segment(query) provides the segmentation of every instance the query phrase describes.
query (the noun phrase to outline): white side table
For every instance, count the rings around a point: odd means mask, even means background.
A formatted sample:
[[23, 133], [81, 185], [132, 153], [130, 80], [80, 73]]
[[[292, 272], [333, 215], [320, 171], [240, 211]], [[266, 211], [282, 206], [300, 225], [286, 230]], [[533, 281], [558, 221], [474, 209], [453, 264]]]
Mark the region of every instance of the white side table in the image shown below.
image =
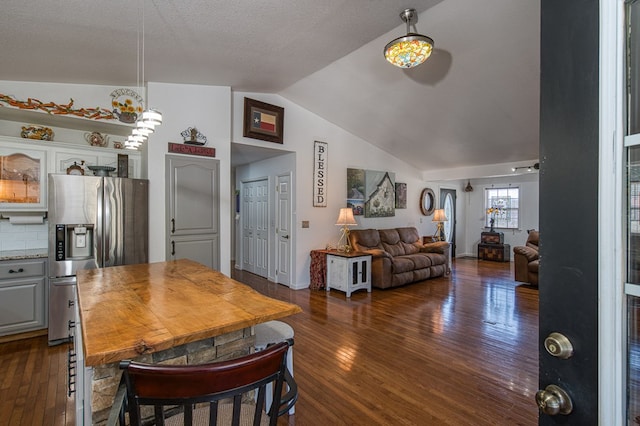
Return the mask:
[[327, 255], [327, 269], [326, 292], [332, 288], [347, 292], [345, 297], [349, 298], [352, 292], [361, 289], [365, 289], [371, 293], [371, 255], [356, 252], [346, 253], [336, 252]]

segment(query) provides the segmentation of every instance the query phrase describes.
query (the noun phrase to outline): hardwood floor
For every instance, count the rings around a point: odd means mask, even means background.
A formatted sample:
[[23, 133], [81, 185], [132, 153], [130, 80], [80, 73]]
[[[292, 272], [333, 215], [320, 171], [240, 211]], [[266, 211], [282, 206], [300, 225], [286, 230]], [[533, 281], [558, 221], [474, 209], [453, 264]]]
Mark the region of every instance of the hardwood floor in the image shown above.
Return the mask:
[[[533, 397], [538, 388], [538, 290], [515, 282], [510, 263], [457, 259], [450, 277], [439, 278], [390, 290], [357, 291], [348, 300], [341, 291], [307, 290], [294, 291], [245, 272], [233, 270], [233, 277], [272, 297], [298, 304], [304, 312], [284, 319], [295, 329], [294, 369], [300, 392], [295, 416], [281, 418], [278, 424], [326, 425], [537, 425], [538, 411]], [[65, 397], [66, 353], [64, 347], [47, 348], [45, 336], [0, 345], [0, 424], [10, 418], [10, 425], [64, 424], [73, 418], [71, 400]]]
[[50, 425], [54, 426], [71, 425], [75, 423], [74, 410], [74, 399], [67, 397], [66, 379], [67, 375], [67, 344], [48, 348], [47, 341], [47, 335], [22, 340], [18, 340], [0, 344], [0, 425]]
[[296, 407], [295, 421], [300, 425], [330, 424], [335, 425], [537, 425], [538, 411], [534, 399], [538, 386], [538, 290], [513, 281], [512, 264], [457, 258], [451, 277], [434, 279], [395, 289], [353, 293], [349, 301], [341, 291], [296, 291], [256, 278], [251, 274], [235, 271], [232, 275], [269, 296], [299, 304], [304, 312], [285, 319], [295, 330], [294, 369], [301, 396]]

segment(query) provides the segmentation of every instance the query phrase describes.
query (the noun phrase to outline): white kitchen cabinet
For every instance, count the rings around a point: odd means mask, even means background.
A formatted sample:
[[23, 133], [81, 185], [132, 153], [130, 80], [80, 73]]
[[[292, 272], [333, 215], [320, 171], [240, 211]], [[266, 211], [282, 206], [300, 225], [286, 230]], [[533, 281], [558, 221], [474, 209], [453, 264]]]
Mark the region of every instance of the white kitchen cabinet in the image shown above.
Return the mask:
[[50, 173], [67, 173], [67, 169], [74, 164], [79, 165], [84, 171], [85, 175], [92, 176], [93, 172], [88, 169], [88, 166], [108, 166], [113, 167], [117, 170], [112, 172], [111, 176], [117, 176], [118, 162], [118, 154], [123, 154], [128, 156], [128, 178], [140, 178], [141, 169], [140, 164], [141, 154], [137, 151], [125, 150], [119, 149], [99, 148], [87, 146], [88, 147], [56, 148], [54, 153], [52, 154], [53, 160], [51, 167]]
[[85, 175], [92, 175], [92, 172], [87, 167], [91, 165], [98, 165], [98, 157], [95, 152], [89, 153], [81, 149], [57, 149], [52, 156], [53, 158], [50, 173], [54, 173], [63, 174], [67, 173], [68, 168], [75, 164], [81, 167]]
[[333, 253], [327, 255], [327, 271], [326, 292], [333, 288], [346, 292], [346, 298], [350, 297], [352, 292], [361, 289], [365, 289], [371, 293], [371, 256], [357, 253]]
[[12, 260], [0, 261], [0, 336], [14, 334], [47, 328], [47, 298], [46, 259], [25, 259], [23, 260]]
[[206, 234], [202, 235], [193, 235], [171, 236], [170, 259], [173, 260], [181, 258], [185, 258], [196, 261], [216, 270], [220, 270], [219, 261], [219, 243], [218, 234]]
[[46, 211], [47, 203], [47, 150], [28, 143], [12, 144], [0, 139], [0, 211]]
[[[118, 159], [118, 154], [128, 155], [128, 178], [142, 178], [142, 155], [140, 151], [89, 146], [88, 144], [78, 144], [54, 141], [41, 141], [0, 135], [0, 183], [0, 211], [42, 211], [47, 209], [47, 202], [46, 185], [48, 173], [67, 173], [67, 169], [74, 164], [81, 165], [85, 175], [94, 175], [87, 166], [110, 166], [116, 169], [111, 175], [117, 177]], [[24, 194], [24, 181], [18, 180], [12, 169], [28, 168], [22, 164], [28, 164], [30, 173], [34, 177], [27, 180], [29, 184], [28, 191]], [[18, 168], [10, 166], [10, 161], [16, 161], [19, 157], [11, 158], [6, 157], [20, 154]], [[1, 188], [11, 188], [8, 196], [2, 193], [8, 191]], [[11, 185], [6, 184], [5, 179], [12, 179]], [[28, 203], [22, 202], [21, 198], [28, 197]], [[37, 178], [34, 176], [37, 168]], [[45, 185], [38, 185], [41, 181]]]

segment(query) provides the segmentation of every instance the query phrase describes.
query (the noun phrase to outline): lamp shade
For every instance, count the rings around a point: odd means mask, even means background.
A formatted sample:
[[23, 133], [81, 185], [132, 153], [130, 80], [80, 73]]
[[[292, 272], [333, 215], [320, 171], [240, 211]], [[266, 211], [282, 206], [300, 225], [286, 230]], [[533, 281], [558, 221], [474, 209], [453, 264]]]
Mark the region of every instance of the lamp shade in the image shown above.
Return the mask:
[[415, 9], [406, 9], [400, 15], [401, 19], [406, 23], [407, 31], [406, 35], [395, 39], [388, 43], [384, 49], [384, 55], [387, 61], [396, 66], [403, 68], [411, 68], [420, 65], [428, 59], [432, 52], [434, 45], [434, 41], [429, 37], [416, 33], [410, 32], [411, 24], [415, 24], [418, 20], [418, 16]]
[[432, 222], [443, 222], [448, 221], [448, 218], [446, 217], [444, 209], [436, 209], [434, 212]]
[[152, 109], [148, 109], [142, 112], [142, 116], [140, 121], [147, 124], [152, 126], [156, 126], [162, 124], [162, 114], [157, 110]]
[[352, 208], [341, 208], [339, 214], [338, 218], [335, 225], [340, 225], [338, 226], [346, 225], [350, 225], [354, 226], [358, 225], [354, 217]]
[[406, 36], [400, 37], [392, 41], [385, 46], [384, 54], [387, 61], [396, 66], [403, 68], [411, 68], [421, 64], [427, 60], [431, 54], [434, 44], [432, 39], [423, 35], [412, 33], [408, 33]]

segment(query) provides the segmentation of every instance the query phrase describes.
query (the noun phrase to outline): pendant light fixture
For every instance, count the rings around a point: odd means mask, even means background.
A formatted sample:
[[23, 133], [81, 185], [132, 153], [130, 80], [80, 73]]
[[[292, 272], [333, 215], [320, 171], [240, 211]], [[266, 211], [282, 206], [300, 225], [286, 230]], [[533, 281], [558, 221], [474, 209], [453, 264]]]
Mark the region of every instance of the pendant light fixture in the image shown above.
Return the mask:
[[415, 31], [415, 24], [418, 20], [418, 15], [415, 9], [406, 9], [400, 14], [400, 18], [406, 23], [407, 32], [406, 36], [399, 37], [393, 40], [386, 45], [384, 49], [384, 55], [387, 61], [396, 66], [403, 68], [411, 68], [420, 65], [428, 59], [432, 52], [434, 45], [434, 41], [429, 37], [419, 34], [410, 32], [412, 24]]
[[[157, 110], [148, 108], [146, 92], [144, 98], [144, 109], [141, 115], [138, 119], [135, 127], [125, 143], [125, 147], [131, 149], [137, 149], [143, 142], [147, 141], [149, 135], [154, 132], [156, 126], [162, 124], [162, 114]], [[137, 82], [138, 88], [141, 92], [141, 85], [144, 85], [145, 73], [144, 69], [145, 65], [145, 0], [139, 0], [139, 6], [141, 3], [141, 30], [138, 26], [138, 42], [137, 55], [138, 59]]]
[[145, 127], [153, 129], [156, 126], [162, 124], [162, 114], [158, 110], [152, 109], [145, 109], [142, 114], [140, 121], [141, 125], [147, 125], [143, 127]]
[[[145, 104], [145, 108], [139, 121], [138, 128], [150, 128], [152, 131], [155, 130], [155, 126], [162, 124], [162, 114], [157, 110], [148, 108], [147, 96], [144, 97]], [[144, 85], [145, 67], [145, 11], [144, 4], [145, 0], [142, 0], [143, 4], [142, 11], [142, 82]]]

